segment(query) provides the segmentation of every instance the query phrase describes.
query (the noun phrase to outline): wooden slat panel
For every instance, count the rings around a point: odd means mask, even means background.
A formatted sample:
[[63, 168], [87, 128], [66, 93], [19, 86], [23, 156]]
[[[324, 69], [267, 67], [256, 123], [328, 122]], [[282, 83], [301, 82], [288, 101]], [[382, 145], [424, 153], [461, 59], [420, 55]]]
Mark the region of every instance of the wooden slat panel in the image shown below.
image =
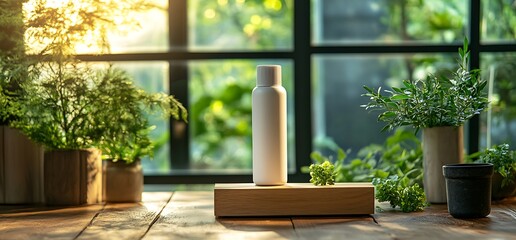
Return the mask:
[[291, 183], [280, 186], [257, 186], [253, 184], [216, 184], [214, 189], [215, 199], [215, 216], [289, 216], [324, 215], [365, 214], [374, 214], [374, 186], [370, 183], [339, 183], [335, 185], [327, 186], [315, 186], [310, 183]]
[[5, 166], [4, 147], [4, 129], [7, 127], [3, 125], [0, 125], [0, 203], [5, 203], [5, 193], [6, 189], [5, 176]]
[[332, 216], [330, 217], [294, 217], [292, 220], [298, 235], [304, 239], [392, 239], [374, 220], [371, 216], [358, 216], [354, 217], [346, 216]]
[[447, 204], [435, 204], [428, 207], [423, 212], [407, 213], [403, 213], [396, 209], [390, 208], [388, 204], [384, 203], [379, 204], [384, 210], [373, 215], [381, 227], [393, 237], [399, 239], [414, 239], [429, 236], [434, 239], [454, 239], [458, 240], [487, 239], [516, 239], [516, 201], [508, 202], [499, 204], [493, 203], [491, 213], [487, 218], [467, 219], [457, 219], [448, 214], [447, 208]]
[[166, 205], [172, 196], [172, 193], [143, 193], [143, 203], [125, 203], [107, 204], [103, 210], [95, 218], [92, 222], [79, 237], [78, 239], [140, 239], [146, 232], [150, 225]]
[[22, 207], [18, 206], [14, 209], [7, 207], [7, 209], [0, 210], [0, 239], [73, 239], [87, 226], [95, 215], [102, 209], [103, 205], [92, 205], [88, 206], [64, 208]]
[[289, 218], [214, 218], [214, 205], [213, 192], [176, 192], [162, 213], [159, 219], [151, 228], [144, 239], [280, 239], [297, 237]]
[[0, 204], [24, 204], [41, 203], [43, 200], [43, 181], [42, 177], [43, 151], [42, 147], [33, 143], [24, 135], [19, 130], [4, 126], [0, 126]]
[[43, 147], [32, 142], [17, 129], [5, 127], [4, 132], [4, 156], [5, 192], [5, 203], [12, 204], [22, 204], [39, 203], [43, 202]]

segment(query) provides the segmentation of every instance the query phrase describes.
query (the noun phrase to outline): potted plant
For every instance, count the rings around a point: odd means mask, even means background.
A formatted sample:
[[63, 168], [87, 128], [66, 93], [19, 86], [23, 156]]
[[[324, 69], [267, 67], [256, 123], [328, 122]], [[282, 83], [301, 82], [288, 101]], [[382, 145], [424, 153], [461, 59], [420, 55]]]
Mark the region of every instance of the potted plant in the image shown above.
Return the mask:
[[86, 203], [91, 204], [100, 202], [102, 194], [101, 179], [102, 174], [100, 152], [93, 148], [100, 139], [102, 133], [99, 125], [98, 110], [94, 104], [99, 95], [97, 91], [99, 80], [95, 71], [86, 65], [80, 66], [75, 60], [67, 59], [66, 61], [44, 62], [37, 63], [35, 68], [40, 74], [38, 79], [32, 83], [22, 85], [23, 90], [27, 92], [20, 100], [20, 118], [15, 121], [14, 125], [22, 130], [30, 139], [41, 144], [45, 147], [44, 164], [44, 182], [45, 202], [50, 205], [77, 205]]
[[121, 25], [133, 25], [138, 23], [126, 17], [130, 12], [148, 9], [153, 5], [142, 0], [130, 1], [96, 1], [79, 4], [71, 0], [50, 2], [43, 0], [31, 0], [19, 10], [23, 17], [25, 50], [36, 61], [27, 69], [32, 76], [36, 76], [32, 84], [21, 84], [22, 91], [26, 92], [20, 100], [20, 117], [13, 124], [20, 128], [33, 140], [45, 146], [44, 172], [45, 198], [47, 204], [56, 204], [73, 205], [87, 203], [96, 203], [102, 200], [102, 176], [100, 151], [93, 148], [101, 140], [103, 124], [100, 117], [101, 108], [96, 106], [99, 96], [100, 82], [105, 70], [96, 70], [91, 66], [81, 62], [75, 57], [78, 47], [84, 45], [98, 53], [109, 52], [108, 32], [119, 29]]
[[23, 19], [21, 12], [23, 1], [1, 1], [0, 6], [0, 180], [0, 204], [25, 204], [42, 202], [42, 175], [43, 153], [42, 147], [32, 142], [17, 129], [10, 126], [12, 121], [19, 116], [19, 107], [18, 96], [23, 95], [19, 86], [23, 82], [30, 81], [31, 77], [28, 71], [31, 61], [25, 54], [25, 49], [23, 36], [24, 32]]
[[492, 200], [499, 200], [513, 195], [516, 190], [516, 152], [509, 150], [509, 144], [500, 144], [487, 149], [481, 154], [479, 160], [476, 162], [484, 163], [488, 163], [493, 164], [494, 168], [494, 172], [492, 180]]
[[465, 38], [463, 47], [458, 49], [460, 59], [458, 68], [450, 77], [429, 75], [424, 80], [403, 80], [403, 88], [392, 87], [392, 90], [385, 90], [389, 94], [383, 95], [380, 88], [377, 90], [364, 86], [367, 92], [365, 96], [369, 97], [371, 101], [362, 107], [369, 109], [384, 111], [377, 118], [387, 123], [383, 130], [393, 129], [399, 126], [410, 125], [417, 129], [423, 129], [423, 153], [424, 185], [427, 201], [434, 203], [442, 203], [446, 202], [445, 182], [442, 173], [442, 165], [463, 162], [463, 134], [462, 125], [469, 119], [478, 114], [486, 108], [488, 101], [483, 91], [487, 83], [479, 77], [480, 71], [477, 69], [469, 71], [467, 69], [469, 56], [468, 43]]
[[103, 153], [104, 165], [104, 196], [106, 202], [140, 202], [143, 189], [143, 176], [140, 158], [153, 155], [153, 145], [149, 137], [149, 132], [155, 127], [150, 125], [146, 118], [145, 114], [155, 110], [162, 110], [164, 116], [171, 116], [176, 119], [181, 119], [186, 121], [187, 115], [186, 109], [172, 96], [161, 93], [150, 94], [136, 87], [129, 76], [123, 71], [110, 67], [102, 78], [97, 105], [100, 109], [99, 114], [102, 124], [102, 136], [99, 146]]

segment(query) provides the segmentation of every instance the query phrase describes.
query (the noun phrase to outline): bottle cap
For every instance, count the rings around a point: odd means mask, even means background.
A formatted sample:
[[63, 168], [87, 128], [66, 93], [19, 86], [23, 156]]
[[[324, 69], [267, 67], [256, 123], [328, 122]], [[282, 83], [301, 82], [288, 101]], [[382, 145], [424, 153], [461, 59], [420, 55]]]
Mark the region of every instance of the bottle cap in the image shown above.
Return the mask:
[[257, 77], [256, 86], [268, 86], [281, 85], [281, 66], [279, 65], [261, 65], [257, 66]]

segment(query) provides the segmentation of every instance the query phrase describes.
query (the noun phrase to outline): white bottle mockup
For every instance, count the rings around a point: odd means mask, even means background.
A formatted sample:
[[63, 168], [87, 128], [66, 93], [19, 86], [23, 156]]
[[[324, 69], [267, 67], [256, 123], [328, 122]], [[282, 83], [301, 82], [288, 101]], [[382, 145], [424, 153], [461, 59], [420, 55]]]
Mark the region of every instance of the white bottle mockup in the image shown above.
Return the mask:
[[286, 116], [287, 112], [286, 95], [286, 91], [281, 84], [281, 66], [277, 65], [259, 65], [257, 68], [257, 77], [256, 86], [253, 90], [252, 95], [252, 141], [253, 163], [253, 182], [257, 185], [284, 185], [287, 181], [287, 120]]

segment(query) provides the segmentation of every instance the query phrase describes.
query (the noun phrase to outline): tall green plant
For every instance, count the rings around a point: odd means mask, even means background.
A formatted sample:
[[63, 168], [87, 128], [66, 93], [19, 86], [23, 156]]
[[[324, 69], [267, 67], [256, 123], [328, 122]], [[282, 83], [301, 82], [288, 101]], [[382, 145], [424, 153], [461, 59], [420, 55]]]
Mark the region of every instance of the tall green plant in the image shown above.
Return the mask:
[[392, 87], [392, 90], [385, 90], [390, 95], [382, 95], [380, 87], [377, 91], [364, 85], [364, 89], [368, 92], [363, 95], [369, 97], [371, 101], [366, 105], [362, 105], [367, 109], [384, 111], [378, 116], [378, 120], [388, 123], [382, 130], [393, 129], [399, 126], [411, 125], [417, 129], [444, 126], [461, 126], [465, 121], [478, 114], [486, 108], [488, 101], [483, 90], [488, 82], [479, 78], [480, 70], [477, 69], [469, 71], [467, 70], [469, 55], [467, 38], [465, 39], [463, 47], [459, 49], [460, 60], [458, 69], [453, 73], [451, 78], [429, 75], [423, 80], [406, 80], [402, 82], [404, 86], [400, 88]]

